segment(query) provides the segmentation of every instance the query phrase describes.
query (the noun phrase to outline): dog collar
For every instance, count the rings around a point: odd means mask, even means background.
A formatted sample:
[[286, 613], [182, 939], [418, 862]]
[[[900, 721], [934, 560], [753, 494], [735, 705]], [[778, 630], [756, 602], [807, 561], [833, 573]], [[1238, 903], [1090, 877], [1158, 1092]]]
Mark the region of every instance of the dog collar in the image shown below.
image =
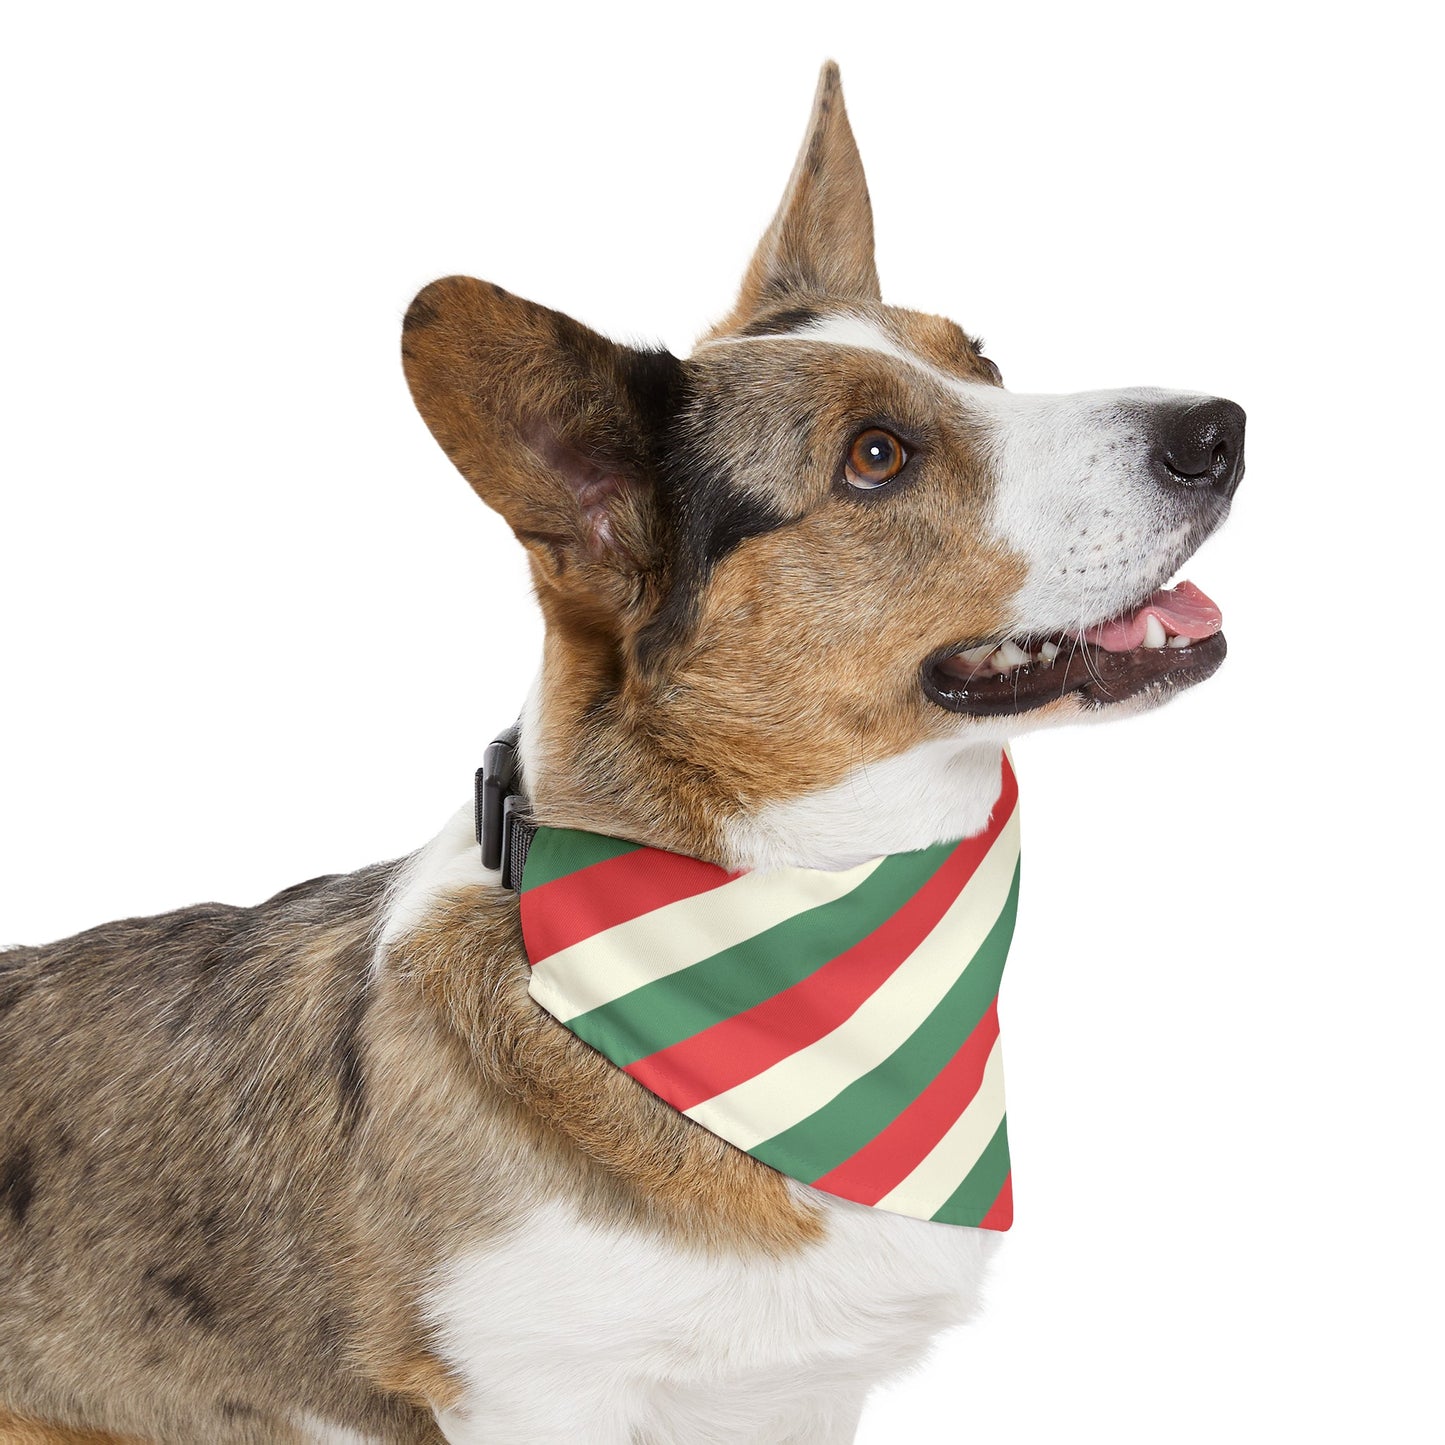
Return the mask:
[[519, 896], [531, 995], [548, 1013], [667, 1103], [737, 1148], [803, 1183], [854, 1202], [940, 1223], [1006, 1230], [1013, 1212], [997, 1010], [998, 986], [1015, 924], [1019, 871], [1017, 788], [1010, 758], [1002, 754], [1000, 793], [986, 830], [972, 838], [879, 858], [841, 872], [797, 868], [733, 873], [701, 860], [593, 833], [508, 822], [504, 859]]

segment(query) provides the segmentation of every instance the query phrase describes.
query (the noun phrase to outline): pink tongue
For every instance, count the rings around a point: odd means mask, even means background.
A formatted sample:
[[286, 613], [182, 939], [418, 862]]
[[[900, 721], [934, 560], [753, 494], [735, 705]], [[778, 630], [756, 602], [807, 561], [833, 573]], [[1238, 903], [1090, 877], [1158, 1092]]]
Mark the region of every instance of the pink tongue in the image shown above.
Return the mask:
[[1157, 617], [1167, 633], [1197, 640], [1217, 633], [1222, 628], [1222, 614], [1217, 605], [1192, 583], [1185, 581], [1173, 589], [1163, 589], [1153, 594], [1136, 612], [1092, 627], [1080, 634], [1083, 639], [1110, 652], [1132, 651], [1143, 643], [1150, 615]]

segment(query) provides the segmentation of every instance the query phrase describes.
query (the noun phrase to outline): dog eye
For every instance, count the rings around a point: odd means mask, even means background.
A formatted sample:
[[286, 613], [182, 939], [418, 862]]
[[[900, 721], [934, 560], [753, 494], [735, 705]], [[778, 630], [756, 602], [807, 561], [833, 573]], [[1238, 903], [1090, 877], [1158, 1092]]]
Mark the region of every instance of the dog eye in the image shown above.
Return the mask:
[[1002, 385], [1002, 377], [1000, 369], [993, 360], [980, 354], [977, 359], [984, 367], [995, 384]]
[[898, 475], [908, 458], [902, 443], [897, 437], [880, 428], [869, 428], [860, 433], [851, 444], [845, 465], [845, 477], [850, 486], [863, 490], [870, 490], [882, 486]]

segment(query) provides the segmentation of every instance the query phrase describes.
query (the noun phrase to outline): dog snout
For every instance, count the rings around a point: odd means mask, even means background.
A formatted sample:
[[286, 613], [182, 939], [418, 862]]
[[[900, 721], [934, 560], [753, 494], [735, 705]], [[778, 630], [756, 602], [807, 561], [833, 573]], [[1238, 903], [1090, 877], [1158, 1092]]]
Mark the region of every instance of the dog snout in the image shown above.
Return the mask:
[[1244, 468], [1245, 411], [1235, 403], [1219, 397], [1162, 402], [1156, 415], [1155, 470], [1165, 485], [1205, 492], [1225, 500], [1232, 497], [1242, 479]]

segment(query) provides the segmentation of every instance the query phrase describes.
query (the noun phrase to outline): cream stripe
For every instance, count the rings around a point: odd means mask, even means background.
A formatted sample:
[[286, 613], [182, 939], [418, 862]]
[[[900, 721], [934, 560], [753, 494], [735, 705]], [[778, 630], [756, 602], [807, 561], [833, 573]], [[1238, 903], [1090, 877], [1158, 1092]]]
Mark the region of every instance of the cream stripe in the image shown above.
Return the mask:
[[699, 895], [680, 900], [609, 928], [544, 959], [532, 972], [531, 994], [563, 1022], [757, 935], [804, 911], [838, 900], [857, 888], [884, 860], [877, 858], [842, 872], [787, 868], [768, 873], [750, 872]]
[[944, 1205], [977, 1162], [996, 1133], [1005, 1111], [1005, 1103], [1001, 1047], [996, 1039], [986, 1065], [978, 1093], [940, 1141], [909, 1175], [877, 1202], [877, 1207], [928, 1219]]
[[753, 1077], [687, 1111], [688, 1116], [745, 1150], [791, 1127], [829, 1102], [844, 1088], [896, 1052], [939, 1003], [980, 948], [1005, 907], [1019, 855], [1019, 816], [1017, 807], [961, 894], [905, 962], [837, 1028]]

